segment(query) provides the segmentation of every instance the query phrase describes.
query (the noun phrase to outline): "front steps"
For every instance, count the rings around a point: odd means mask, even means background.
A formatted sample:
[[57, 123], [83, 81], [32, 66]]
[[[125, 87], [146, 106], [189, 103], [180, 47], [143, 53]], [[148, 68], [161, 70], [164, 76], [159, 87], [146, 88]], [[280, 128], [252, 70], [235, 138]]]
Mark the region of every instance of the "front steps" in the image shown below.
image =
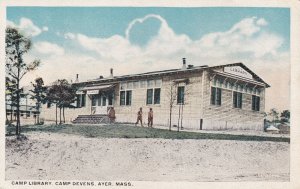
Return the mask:
[[95, 114], [91, 115], [79, 115], [76, 119], [71, 122], [74, 124], [94, 124], [109, 123], [109, 119], [107, 115], [101, 114]]

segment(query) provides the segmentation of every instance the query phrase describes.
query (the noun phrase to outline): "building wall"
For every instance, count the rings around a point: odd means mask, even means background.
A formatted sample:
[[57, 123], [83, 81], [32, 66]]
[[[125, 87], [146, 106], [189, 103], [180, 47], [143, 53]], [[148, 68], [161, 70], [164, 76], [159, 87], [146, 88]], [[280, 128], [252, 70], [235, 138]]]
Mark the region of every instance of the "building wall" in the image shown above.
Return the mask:
[[233, 94], [233, 90], [226, 89], [222, 88], [222, 101], [221, 106], [215, 105], [211, 105], [210, 99], [211, 97], [211, 92], [212, 82], [210, 81], [209, 74], [206, 74], [205, 79], [204, 89], [203, 120], [203, 125], [202, 129], [206, 130], [206, 129], [210, 130], [211, 129], [215, 130], [222, 129], [242, 129], [259, 130], [263, 130], [263, 123], [264, 115], [263, 115], [265, 103], [265, 91], [263, 90], [260, 95], [260, 111], [252, 111], [252, 94], [243, 93], [243, 97], [242, 108], [233, 108], [233, 100], [232, 96]]
[[[78, 115], [87, 115], [91, 114], [91, 100], [87, 94], [86, 99], [86, 105], [85, 107], [77, 108], [65, 108], [65, 119], [67, 123], [69, 123], [75, 119]], [[42, 118], [46, 120], [47, 121], [55, 121], [56, 117], [56, 111], [55, 104], [52, 104], [50, 108], [47, 108], [47, 105], [43, 105], [42, 108], [40, 118]], [[56, 110], [58, 111], [57, 116], [58, 116], [57, 118], [59, 121], [59, 108]]]
[[[243, 94], [243, 100], [242, 109], [233, 108], [232, 95], [232, 90], [222, 89], [222, 102], [221, 106], [211, 105], [210, 101], [211, 95], [211, 87], [212, 85], [208, 71], [199, 71], [199, 72], [180, 74], [176, 75], [150, 78], [144, 79], [162, 79], [160, 100], [160, 104], [146, 105], [147, 91], [147, 87], [132, 89], [132, 100], [130, 106], [120, 106], [120, 84], [115, 85], [114, 98], [114, 105], [116, 113], [116, 121], [124, 123], [135, 123], [137, 118], [137, 113], [142, 106], [143, 110], [143, 123], [147, 125], [147, 114], [150, 107], [153, 108], [154, 114], [154, 125], [160, 125], [168, 127], [170, 122], [170, 103], [171, 85], [174, 80], [189, 78], [189, 84], [185, 86], [185, 105], [183, 106], [182, 121], [182, 126], [187, 129], [200, 129], [200, 121], [203, 121], [202, 130], [209, 130], [234, 129], [240, 129], [263, 130], [263, 116], [265, 100], [264, 96], [266, 92], [262, 91], [260, 95], [261, 100], [260, 105], [260, 112], [253, 111], [251, 110], [252, 98], [251, 94]], [[79, 115], [87, 115], [91, 114], [91, 99], [89, 95], [86, 96], [86, 106], [81, 108], [65, 109], [65, 113], [66, 121], [72, 121]], [[55, 120], [55, 105], [48, 109], [44, 105], [41, 116], [47, 120]], [[171, 125], [178, 125], [179, 111], [179, 105], [177, 105], [177, 94], [173, 93], [175, 96], [175, 101], [172, 110], [172, 120]], [[179, 120], [179, 125], [181, 125], [181, 120]], [[174, 130], [177, 128], [171, 128]]]
[[[192, 127], [196, 124], [199, 124], [199, 107], [201, 103], [200, 95], [201, 93], [201, 73], [184, 74], [169, 76], [161, 77], [162, 81], [160, 103], [161, 104], [155, 104], [147, 105], [146, 102], [147, 92], [147, 88], [141, 88], [132, 90], [132, 106], [120, 106], [120, 96], [119, 89], [116, 90], [115, 106], [117, 121], [120, 122], [135, 123], [137, 118], [137, 113], [140, 107], [144, 108], [143, 109], [143, 121], [145, 125], [147, 122], [147, 114], [151, 106], [154, 112], [154, 124], [168, 126], [170, 122], [170, 108], [171, 84], [175, 79], [189, 78], [190, 82], [185, 88], [186, 95], [185, 98], [186, 105], [184, 105], [183, 112], [183, 125], [187, 127]], [[172, 110], [172, 125], [178, 125], [179, 105], [177, 105], [177, 96], [176, 92], [172, 92], [175, 96], [175, 100]], [[176, 88], [178, 86], [173, 86]]]

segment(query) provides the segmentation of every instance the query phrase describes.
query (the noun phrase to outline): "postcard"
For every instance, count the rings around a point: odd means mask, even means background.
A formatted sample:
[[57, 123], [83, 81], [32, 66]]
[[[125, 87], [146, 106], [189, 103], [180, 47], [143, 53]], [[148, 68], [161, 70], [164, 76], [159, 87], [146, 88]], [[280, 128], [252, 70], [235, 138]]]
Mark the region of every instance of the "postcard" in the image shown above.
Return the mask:
[[298, 88], [300, 65], [299, 50], [299, 1], [237, 2], [178, 1], [172, 2], [159, 1], [155, 2], [123, 1], [116, 2], [100, 1], [21, 1], [3, 1], [1, 5], [1, 59], [3, 63], [1, 67], [1, 101], [3, 105], [1, 112], [2, 127], [1, 136], [1, 188], [175, 188], [300, 188], [299, 177], [299, 122]]

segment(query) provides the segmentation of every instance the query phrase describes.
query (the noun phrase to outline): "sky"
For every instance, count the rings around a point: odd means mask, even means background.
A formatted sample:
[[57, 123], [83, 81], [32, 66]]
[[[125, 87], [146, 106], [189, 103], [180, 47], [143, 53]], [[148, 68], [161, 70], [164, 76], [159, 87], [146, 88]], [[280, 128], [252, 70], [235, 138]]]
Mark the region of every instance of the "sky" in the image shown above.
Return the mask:
[[22, 82], [27, 85], [37, 77], [43, 77], [46, 85], [58, 79], [75, 80], [75, 75], [79, 73], [79, 80], [83, 81], [109, 75], [109, 69], [114, 68], [114, 75], [120, 75], [175, 68], [180, 68], [184, 56], [187, 60], [187, 64], [200, 65], [216, 65], [242, 62], [272, 86], [266, 91], [266, 112], [271, 108], [282, 110], [290, 108], [290, 12], [288, 8], [209, 8], [193, 7], [195, 8], [123, 7], [7, 7], [7, 25], [17, 27], [26, 36], [30, 37], [34, 46], [24, 58], [28, 63], [36, 58], [41, 60], [42, 64], [37, 70], [26, 75]]

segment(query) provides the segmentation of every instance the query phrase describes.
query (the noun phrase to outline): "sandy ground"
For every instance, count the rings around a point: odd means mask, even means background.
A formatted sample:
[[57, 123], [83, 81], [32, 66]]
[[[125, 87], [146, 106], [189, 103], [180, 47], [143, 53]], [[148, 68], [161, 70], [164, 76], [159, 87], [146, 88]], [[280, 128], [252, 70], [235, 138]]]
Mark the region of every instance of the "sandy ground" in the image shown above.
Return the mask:
[[143, 181], [289, 181], [289, 156], [290, 152], [288, 143], [272, 142], [238, 141], [214, 140], [183, 140], [149, 139], [87, 138], [72, 135], [39, 133], [38, 132], [28, 134], [28, 140], [15, 142], [13, 137], [7, 137], [6, 148], [6, 180], [22, 179], [91, 180], [120, 180]]

